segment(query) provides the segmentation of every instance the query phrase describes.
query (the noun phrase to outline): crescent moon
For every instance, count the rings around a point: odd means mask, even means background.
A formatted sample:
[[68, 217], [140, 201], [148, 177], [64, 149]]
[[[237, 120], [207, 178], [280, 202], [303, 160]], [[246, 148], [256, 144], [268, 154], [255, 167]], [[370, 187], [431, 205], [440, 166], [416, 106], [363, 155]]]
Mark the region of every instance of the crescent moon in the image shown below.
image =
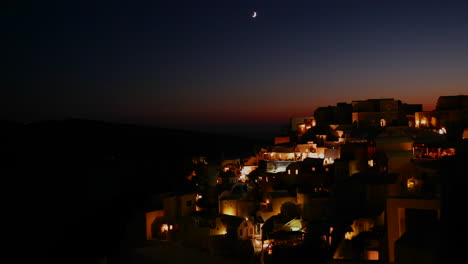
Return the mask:
[[258, 14], [254, 11], [252, 15], [252, 18], [255, 18], [257, 15]]

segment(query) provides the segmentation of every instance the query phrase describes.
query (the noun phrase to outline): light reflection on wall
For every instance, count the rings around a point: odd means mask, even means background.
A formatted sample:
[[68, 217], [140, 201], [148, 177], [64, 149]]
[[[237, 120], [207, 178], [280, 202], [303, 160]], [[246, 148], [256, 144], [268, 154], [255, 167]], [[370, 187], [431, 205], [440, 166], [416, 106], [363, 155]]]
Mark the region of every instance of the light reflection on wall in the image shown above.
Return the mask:
[[220, 201], [220, 213], [223, 214], [235, 216], [237, 212], [237, 201], [235, 200], [224, 200]]
[[227, 228], [226, 226], [218, 216], [215, 220], [215, 224], [213, 228], [210, 228], [210, 235], [212, 236], [221, 235], [225, 235], [227, 232]]
[[365, 218], [361, 218], [353, 221], [353, 224], [351, 225], [352, 231], [350, 231], [345, 233], [345, 239], [350, 240], [352, 239], [360, 233], [366, 231], [371, 231], [374, 226], [374, 221], [373, 219]]
[[266, 163], [266, 172], [271, 173], [286, 172], [286, 170], [289, 164], [293, 163], [293, 161], [271, 161]]
[[241, 173], [240, 178], [240, 180], [246, 180], [247, 176], [259, 166], [254, 165], [250, 165], [252, 166], [243, 166], [240, 172]]

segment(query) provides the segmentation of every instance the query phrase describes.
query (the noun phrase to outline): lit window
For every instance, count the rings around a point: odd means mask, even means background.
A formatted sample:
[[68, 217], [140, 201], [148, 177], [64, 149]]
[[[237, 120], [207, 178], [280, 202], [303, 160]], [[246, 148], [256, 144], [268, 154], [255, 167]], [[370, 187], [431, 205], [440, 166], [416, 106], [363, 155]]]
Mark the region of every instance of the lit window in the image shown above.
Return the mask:
[[386, 120], [385, 119], [381, 119], [380, 121], [380, 125], [381, 127], [385, 127], [386, 125]]
[[288, 169], [288, 175], [292, 174], [291, 173], [290, 169]]
[[296, 169], [295, 172], [296, 175], [298, 175], [298, 169]]
[[367, 260], [379, 260], [379, 251], [375, 250], [367, 250], [366, 254]]
[[408, 179], [407, 184], [407, 189], [409, 190], [413, 190], [415, 186], [415, 183], [413, 179]]
[[421, 121], [421, 125], [424, 126], [427, 124], [427, 119], [425, 118], [424, 117]]
[[434, 127], [436, 127], [437, 123], [437, 121], [436, 117], [431, 117], [431, 125]]
[[368, 163], [369, 167], [373, 167], [374, 165], [374, 161], [372, 160], [368, 160]]
[[316, 168], [314, 167], [312, 167], [312, 171], [316, 171]]

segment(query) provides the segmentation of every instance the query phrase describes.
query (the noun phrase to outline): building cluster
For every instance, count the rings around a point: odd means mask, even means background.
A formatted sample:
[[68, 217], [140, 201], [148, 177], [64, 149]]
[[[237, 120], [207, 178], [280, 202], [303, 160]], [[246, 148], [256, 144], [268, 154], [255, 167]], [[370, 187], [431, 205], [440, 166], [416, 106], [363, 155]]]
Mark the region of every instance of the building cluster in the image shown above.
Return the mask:
[[461, 152], [465, 153], [468, 136], [468, 95], [441, 96], [434, 111], [422, 111], [422, 105], [410, 105], [391, 98], [356, 101], [318, 108], [313, 116], [292, 118], [289, 134], [276, 137], [271, 145], [259, 148], [255, 154], [247, 157], [225, 160], [218, 164], [212, 164], [203, 157], [193, 158], [193, 170], [188, 174], [180, 193], [161, 193], [157, 198], [162, 207], [146, 212], [146, 232], [148, 240], [155, 239], [180, 242], [216, 254], [232, 254], [263, 263], [304, 258], [321, 263], [372, 261], [376, 263], [408, 263], [421, 256], [429, 263], [437, 263], [441, 253], [436, 249], [440, 244], [447, 177], [457, 177], [460, 172], [450, 168], [455, 166]]

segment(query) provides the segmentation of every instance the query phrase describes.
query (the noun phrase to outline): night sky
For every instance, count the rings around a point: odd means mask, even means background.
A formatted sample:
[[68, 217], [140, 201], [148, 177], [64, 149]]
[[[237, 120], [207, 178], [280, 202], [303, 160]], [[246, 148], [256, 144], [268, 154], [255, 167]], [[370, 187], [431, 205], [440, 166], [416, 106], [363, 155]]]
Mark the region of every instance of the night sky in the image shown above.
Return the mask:
[[[283, 1], [206, 0], [174, 1], [142, 0], [82, 1], [18, 1], [2, 7], [4, 65], [0, 103], [0, 119], [24, 122], [67, 118], [71, 117], [189, 129], [239, 133], [277, 132], [279, 126], [288, 123], [290, 117], [311, 116], [317, 107], [373, 98], [393, 98], [406, 103], [423, 104], [424, 110], [433, 110], [438, 96], [468, 94], [468, 1], [403, 1], [355, 0]], [[251, 17], [255, 10], [258, 17]]]

